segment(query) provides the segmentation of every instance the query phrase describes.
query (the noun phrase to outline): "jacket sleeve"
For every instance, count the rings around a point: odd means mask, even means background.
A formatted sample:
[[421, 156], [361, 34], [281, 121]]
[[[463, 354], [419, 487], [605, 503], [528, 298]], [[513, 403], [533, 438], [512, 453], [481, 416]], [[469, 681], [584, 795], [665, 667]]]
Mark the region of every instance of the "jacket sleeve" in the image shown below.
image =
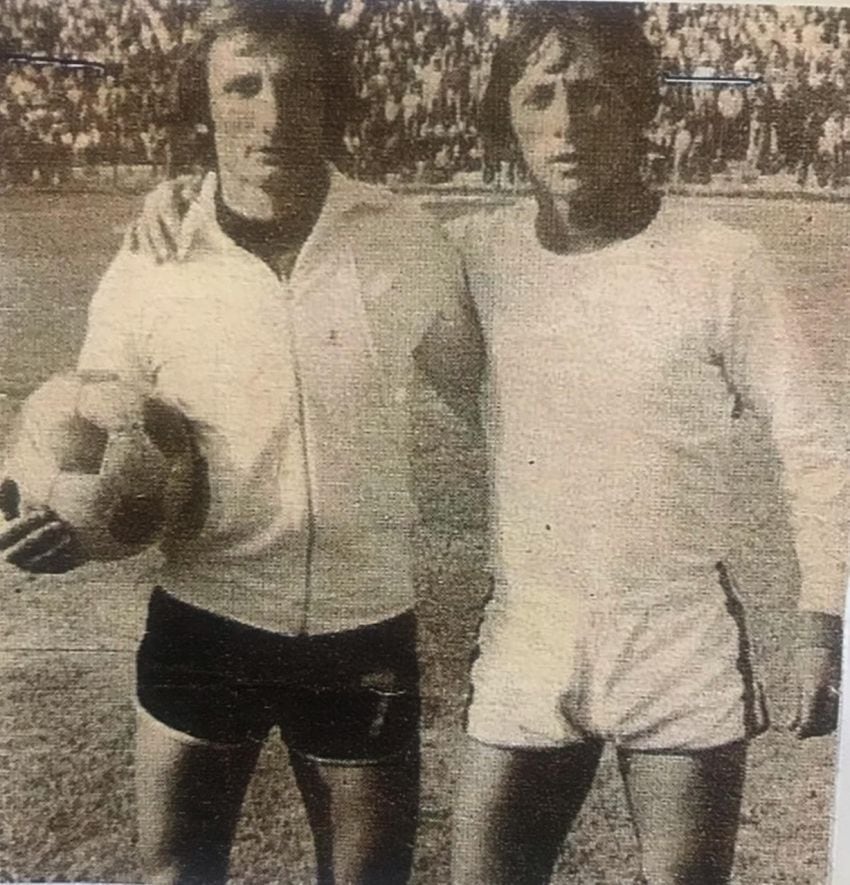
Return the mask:
[[445, 275], [440, 297], [433, 313], [414, 349], [415, 362], [435, 392], [466, 423], [477, 425], [480, 419], [480, 396], [485, 360], [484, 345], [477, 314], [469, 293], [465, 276], [451, 246], [446, 242], [447, 257]]
[[846, 338], [837, 333], [823, 303], [808, 309], [793, 303], [789, 292], [783, 290], [756, 243], [751, 243], [737, 262], [732, 303], [734, 362], [744, 377], [742, 381], [756, 408], [767, 415], [781, 464], [782, 483], [787, 498], [801, 579], [800, 610], [843, 615], [850, 530], [850, 469], [848, 421], [848, 348]]
[[148, 373], [140, 346], [144, 302], [139, 296], [140, 282], [150, 275], [150, 260], [122, 249], [102, 278], [89, 306], [86, 333], [78, 359], [78, 371], [112, 373], [131, 383], [141, 383], [147, 379]]
[[455, 413], [467, 423], [476, 423], [484, 353], [477, 315], [469, 296], [458, 253], [436, 221], [422, 210], [404, 207], [383, 214], [372, 241], [358, 240], [359, 267], [365, 291], [384, 291], [381, 301], [382, 351], [393, 354], [395, 359], [408, 366], [413, 362], [420, 376]]

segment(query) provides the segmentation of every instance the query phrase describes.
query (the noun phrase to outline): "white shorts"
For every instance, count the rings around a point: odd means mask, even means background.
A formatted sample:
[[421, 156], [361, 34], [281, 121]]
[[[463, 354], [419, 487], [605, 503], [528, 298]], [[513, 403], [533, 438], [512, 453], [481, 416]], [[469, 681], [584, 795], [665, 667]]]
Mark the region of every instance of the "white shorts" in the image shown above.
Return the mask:
[[610, 740], [623, 749], [690, 752], [753, 737], [768, 728], [762, 689], [754, 675], [742, 606], [726, 567], [719, 563], [714, 573], [692, 587], [641, 588], [633, 593], [577, 598], [578, 593], [526, 592], [498, 588], [485, 614], [479, 638], [479, 654], [473, 666], [471, 697], [467, 713], [467, 733], [481, 742], [498, 746], [539, 748], [563, 746], [593, 739]]

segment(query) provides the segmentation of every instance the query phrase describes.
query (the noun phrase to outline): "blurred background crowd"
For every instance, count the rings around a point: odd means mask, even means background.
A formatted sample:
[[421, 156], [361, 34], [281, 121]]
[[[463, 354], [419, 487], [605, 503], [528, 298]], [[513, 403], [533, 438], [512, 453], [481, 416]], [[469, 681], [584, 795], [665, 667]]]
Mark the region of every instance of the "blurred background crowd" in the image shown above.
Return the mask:
[[[646, 31], [659, 53], [661, 74], [707, 78], [738, 77], [741, 83], [699, 85], [667, 82], [660, 76], [662, 104], [650, 132], [649, 173], [660, 181], [708, 183], [731, 169], [745, 181], [765, 176], [788, 176], [801, 185], [839, 188], [850, 178], [850, 9], [682, 4], [642, 6]], [[205, 133], [183, 134], [183, 145], [174, 144], [175, 70], [198, 36], [197, 21], [203, 0], [0, 0], [0, 183], [60, 183], [78, 171], [97, 167], [144, 166], [155, 177], [180, 166], [180, 156], [198, 156], [188, 141]], [[485, 158], [476, 125], [494, 50], [507, 31], [515, 3], [453, 0], [347, 0], [342, 18], [354, 41], [357, 102], [345, 132], [346, 163], [351, 174], [370, 180], [403, 180], [438, 183], [464, 178], [509, 188], [522, 180], [523, 172], [513, 157]], [[49, 57], [97, 62], [97, 67], [71, 68], [50, 63]]]

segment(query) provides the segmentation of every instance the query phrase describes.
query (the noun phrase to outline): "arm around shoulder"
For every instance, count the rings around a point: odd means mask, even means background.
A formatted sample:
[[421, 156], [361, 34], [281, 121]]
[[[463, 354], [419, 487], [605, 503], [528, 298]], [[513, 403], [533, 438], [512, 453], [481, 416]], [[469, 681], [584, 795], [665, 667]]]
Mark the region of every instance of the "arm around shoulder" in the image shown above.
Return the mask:
[[125, 247], [131, 252], [136, 252], [159, 262], [183, 258], [187, 248], [183, 222], [190, 207], [200, 194], [204, 179], [199, 175], [184, 175], [160, 183], [145, 196], [140, 214], [129, 226], [125, 240]]
[[440, 231], [438, 235], [440, 247], [444, 252], [444, 269], [442, 277], [437, 284], [440, 290], [435, 301], [435, 308], [414, 351], [415, 362], [429, 384], [441, 398], [463, 422], [476, 428], [480, 423], [481, 391], [486, 361], [485, 348], [478, 315], [469, 291], [466, 277], [456, 251]]

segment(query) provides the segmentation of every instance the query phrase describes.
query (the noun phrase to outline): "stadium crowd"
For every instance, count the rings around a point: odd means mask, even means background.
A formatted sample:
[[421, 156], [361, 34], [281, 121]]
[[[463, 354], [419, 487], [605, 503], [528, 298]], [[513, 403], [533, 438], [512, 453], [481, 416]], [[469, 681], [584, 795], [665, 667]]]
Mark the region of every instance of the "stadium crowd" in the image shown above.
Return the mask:
[[[7, 177], [37, 181], [49, 174], [52, 180], [65, 177], [73, 165], [124, 164], [164, 165], [167, 160], [167, 123], [172, 110], [174, 73], [182, 50], [196, 39], [197, 4], [191, 0], [170, 0], [156, 4], [141, 0], [1, 0], [0, 9], [0, 155]], [[96, 62], [96, 66], [78, 67], [50, 63], [54, 58]]]
[[662, 84], [663, 101], [651, 136], [665, 172], [676, 180], [685, 177], [707, 180], [713, 171], [733, 161], [744, 161], [753, 173], [767, 174], [784, 169], [795, 174], [802, 185], [812, 172], [822, 185], [843, 183], [850, 172], [850, 111], [848, 81], [850, 66], [850, 10], [775, 6], [661, 5], [650, 6], [646, 27], [659, 52], [663, 72], [705, 78], [727, 77], [758, 80], [752, 85], [692, 85], [686, 89], [671, 83]]
[[[790, 7], [657, 4], [646, 7], [646, 30], [659, 52], [663, 74], [705, 78], [738, 77], [739, 84], [661, 82], [662, 104], [651, 132], [651, 173], [660, 180], [706, 182], [733, 163], [752, 177], [786, 171], [802, 184], [815, 179], [821, 186], [840, 185], [850, 177], [850, 10]], [[175, 73], [181, 57], [196, 39], [201, 0], [1, 0], [0, 7], [0, 176], [15, 181], [62, 180], [74, 166], [146, 164], [158, 172], [173, 162], [169, 126], [175, 110]], [[388, 175], [430, 182], [447, 181], [458, 173], [471, 173], [505, 184], [521, 173], [512, 157], [485, 158], [476, 123], [494, 49], [507, 30], [513, 4], [455, 0], [348, 0], [340, 22], [352, 30], [358, 102], [344, 136], [349, 171], [362, 178], [383, 180]], [[47, 57], [91, 60], [100, 66], [76, 68], [47, 63]]]

